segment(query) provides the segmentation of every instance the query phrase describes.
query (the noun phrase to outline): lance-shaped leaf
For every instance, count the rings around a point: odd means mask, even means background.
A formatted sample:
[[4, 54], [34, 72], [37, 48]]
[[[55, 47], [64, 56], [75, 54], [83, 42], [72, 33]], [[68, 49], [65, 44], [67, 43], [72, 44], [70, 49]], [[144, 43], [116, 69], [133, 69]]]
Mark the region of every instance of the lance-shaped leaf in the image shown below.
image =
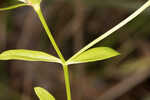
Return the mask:
[[40, 100], [55, 100], [55, 99], [49, 92], [44, 89], [40, 87], [35, 87], [34, 89], [36, 93]]
[[18, 49], [16, 50], [12, 50], [4, 51], [4, 52], [0, 54], [0, 60], [18, 60], [33, 61], [39, 61], [50, 62], [54, 62], [61, 63], [60, 59], [58, 59], [58, 58], [46, 53], [39, 51], [26, 50], [22, 49]]
[[68, 66], [70, 64], [72, 64], [83, 63], [97, 61], [107, 59], [118, 55], [120, 54], [116, 51], [110, 48], [106, 47], [95, 47], [97, 48], [92, 48], [80, 54], [79, 55], [72, 58], [67, 61]]

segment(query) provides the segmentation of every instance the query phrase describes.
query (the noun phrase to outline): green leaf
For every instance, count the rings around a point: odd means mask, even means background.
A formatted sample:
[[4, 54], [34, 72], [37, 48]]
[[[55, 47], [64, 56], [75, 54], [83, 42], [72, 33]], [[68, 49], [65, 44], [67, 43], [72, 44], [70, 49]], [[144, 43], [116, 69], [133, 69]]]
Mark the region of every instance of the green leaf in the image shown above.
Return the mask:
[[49, 92], [44, 89], [40, 87], [35, 87], [34, 89], [36, 93], [36, 94], [39, 98], [41, 100], [55, 100], [55, 99]]
[[20, 7], [27, 6], [27, 4], [21, 3], [23, 4], [18, 4], [4, 8], [0, 8], [0, 11], [4, 11], [14, 9]]
[[96, 61], [101, 60], [107, 59], [118, 55], [120, 54], [116, 51], [110, 48], [106, 47], [95, 47], [97, 48], [92, 48], [80, 54], [79, 55], [72, 58], [67, 61], [68, 66], [70, 64], [72, 64], [83, 63]]
[[22, 49], [18, 49], [16, 50], [12, 50], [4, 51], [4, 52], [0, 54], [0, 60], [18, 60], [33, 61], [39, 61], [50, 62], [54, 62], [61, 63], [61, 60], [56, 57], [53, 56], [49, 54], [39, 51], [26, 50]]

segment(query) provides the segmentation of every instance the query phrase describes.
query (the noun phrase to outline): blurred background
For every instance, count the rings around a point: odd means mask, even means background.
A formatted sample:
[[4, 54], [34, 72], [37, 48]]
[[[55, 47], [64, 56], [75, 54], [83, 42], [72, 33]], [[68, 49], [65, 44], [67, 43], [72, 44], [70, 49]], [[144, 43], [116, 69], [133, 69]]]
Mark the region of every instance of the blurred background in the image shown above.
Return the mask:
[[[150, 44], [150, 9], [147, 9], [135, 19], [109, 37], [94, 46], [106, 46], [111, 47], [120, 52], [121, 55], [107, 60], [90, 63], [74, 65], [69, 66], [72, 96], [72, 100], [150, 100]], [[66, 59], [70, 57], [84, 46], [108, 30], [127, 17], [146, 2], [148, 0], [43, 0], [42, 4], [42, 8], [44, 15], [56, 41]], [[33, 87], [40, 86], [46, 89], [56, 97], [56, 100], [66, 100], [66, 96], [63, 72], [61, 65], [52, 63], [17, 61], [0, 61], [0, 100], [38, 100], [33, 90]], [[40, 50], [57, 56], [51, 44], [48, 39], [42, 26], [34, 11], [29, 7], [22, 7], [10, 11], [0, 12], [0, 52], [11, 49], [23, 49]], [[0, 0], [0, 8], [18, 3], [20, 3], [14, 0]]]

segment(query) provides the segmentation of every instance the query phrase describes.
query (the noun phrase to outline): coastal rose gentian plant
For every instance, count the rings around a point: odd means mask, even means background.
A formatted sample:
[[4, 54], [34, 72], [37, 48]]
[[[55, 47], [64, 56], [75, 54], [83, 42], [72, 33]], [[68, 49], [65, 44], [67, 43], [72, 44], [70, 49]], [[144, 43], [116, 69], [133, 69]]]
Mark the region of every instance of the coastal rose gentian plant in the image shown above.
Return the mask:
[[[53, 37], [51, 32], [46, 22], [41, 10], [40, 5], [42, 1], [43, 0], [18, 0], [19, 4], [13, 5], [9, 7], [5, 8], [0, 8], [0, 11], [3, 11], [12, 9], [24, 6], [29, 6], [33, 8], [37, 14], [45, 30], [47, 35], [53, 46], [58, 56], [59, 57], [56, 57], [50, 54], [40, 51], [27, 50], [23, 49], [9, 50], [5, 51], [0, 54], [0, 60], [16, 60], [35, 61], [39, 61], [48, 62], [59, 63], [62, 65], [64, 72], [65, 85], [66, 87], [67, 100], [71, 100], [71, 94], [69, 76], [68, 65], [72, 64], [76, 64], [83, 63], [92, 62], [96, 61], [103, 60], [116, 56], [120, 55], [119, 54], [118, 52], [108, 47], [96, 47], [92, 48], [94, 45], [107, 37], [122, 27], [133, 19], [150, 6], [150, 0], [149, 0], [142, 6], [132, 14], [124, 20], [122, 21], [117, 25], [105, 33], [94, 40], [84, 47], [79, 51], [67, 60], [65, 60]], [[49, 92], [44, 89], [40, 87], [35, 87], [34, 89], [36, 93], [40, 100], [55, 100], [55, 99]]]

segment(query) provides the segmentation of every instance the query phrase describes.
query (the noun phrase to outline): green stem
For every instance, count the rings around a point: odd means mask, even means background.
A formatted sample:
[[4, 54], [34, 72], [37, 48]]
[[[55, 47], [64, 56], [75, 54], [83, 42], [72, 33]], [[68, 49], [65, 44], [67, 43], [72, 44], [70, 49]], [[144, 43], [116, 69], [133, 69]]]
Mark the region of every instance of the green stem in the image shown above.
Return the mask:
[[6, 8], [0, 8], [0, 11], [4, 11], [14, 9], [20, 7], [27, 6], [29, 4], [22, 3], [21, 4], [17, 4], [12, 6], [10, 6]]
[[64, 74], [65, 82], [66, 90], [67, 96], [67, 100], [71, 100], [71, 93], [70, 86], [69, 75], [68, 66], [67, 65], [63, 65]]
[[117, 25], [102, 35], [100, 36], [96, 39], [87, 45], [74, 55], [69, 59], [71, 59], [75, 58], [77, 56], [88, 49], [93, 46], [97, 43], [104, 39], [119, 29], [125, 25], [132, 20], [141, 13], [147, 8], [150, 6], [150, 0], [149, 0], [144, 4], [142, 5], [144, 6], [142, 6], [132, 14], [124, 20], [122, 21]]
[[68, 65], [67, 67], [66, 62], [62, 54], [55, 41], [50, 30], [49, 29], [47, 24], [42, 13], [41, 8], [40, 10], [40, 5], [34, 5], [33, 7], [37, 13], [42, 24], [49, 38], [49, 39], [51, 42], [58, 55], [60, 58], [61, 59], [64, 72], [65, 83], [67, 96], [67, 100], [71, 100], [71, 94], [70, 85], [69, 76]]
[[40, 5], [34, 5], [33, 7], [38, 15], [39, 18], [45, 30], [47, 35], [53, 46], [56, 51], [56, 52], [60, 58], [63, 64], [66, 62], [61, 52], [60, 51], [60, 50], [57, 45], [55, 41], [49, 28], [48, 27], [48, 26], [43, 15], [41, 10]]

